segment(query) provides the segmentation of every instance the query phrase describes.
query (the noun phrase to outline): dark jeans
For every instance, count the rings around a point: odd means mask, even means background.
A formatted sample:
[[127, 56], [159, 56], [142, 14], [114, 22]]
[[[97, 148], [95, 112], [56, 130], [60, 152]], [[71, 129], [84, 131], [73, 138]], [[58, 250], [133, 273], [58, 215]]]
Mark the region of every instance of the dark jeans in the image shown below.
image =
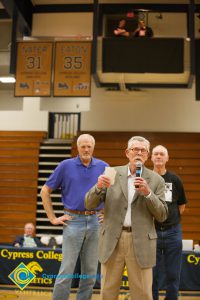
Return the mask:
[[182, 233], [181, 226], [182, 225], [178, 224], [166, 230], [157, 230], [158, 239], [157, 240], [157, 252], [156, 265], [153, 269], [153, 300], [159, 300], [159, 272], [161, 260], [165, 261], [164, 262], [164, 266], [166, 275], [166, 280], [165, 284], [166, 288], [166, 295], [165, 300], [178, 300], [178, 296], [180, 277], [181, 266], [182, 252]]

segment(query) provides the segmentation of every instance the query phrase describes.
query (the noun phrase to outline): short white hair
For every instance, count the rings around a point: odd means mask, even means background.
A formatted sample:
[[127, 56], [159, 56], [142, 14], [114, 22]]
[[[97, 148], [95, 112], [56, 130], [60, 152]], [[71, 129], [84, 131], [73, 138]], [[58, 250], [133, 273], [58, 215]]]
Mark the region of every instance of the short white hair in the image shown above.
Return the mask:
[[145, 138], [141, 136], [133, 136], [133, 137], [129, 139], [128, 144], [128, 149], [132, 149], [131, 148], [135, 140], [136, 141], [143, 142], [145, 145], [146, 150], [149, 152], [150, 152], [150, 142]]
[[77, 142], [77, 146], [79, 146], [79, 145], [81, 141], [81, 140], [86, 139], [90, 139], [94, 146], [95, 146], [95, 140], [93, 136], [89, 134], [82, 134], [78, 137]]

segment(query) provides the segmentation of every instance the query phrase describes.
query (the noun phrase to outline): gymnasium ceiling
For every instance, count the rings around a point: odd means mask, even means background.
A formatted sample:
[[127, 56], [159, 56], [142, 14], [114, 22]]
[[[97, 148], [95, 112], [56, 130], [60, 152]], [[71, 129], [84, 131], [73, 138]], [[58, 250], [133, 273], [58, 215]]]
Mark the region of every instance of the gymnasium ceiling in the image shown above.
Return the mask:
[[14, 14], [18, 13], [20, 17], [18, 19], [19, 30], [24, 33], [27, 32], [30, 34], [32, 27], [32, 18], [34, 13], [46, 13], [69, 12], [90, 12], [95, 11], [95, 7], [99, 5], [101, 13], [113, 13], [111, 14], [123, 13], [123, 10], [127, 12], [127, 9], [134, 10], [140, 10], [144, 9], [152, 11], [180, 12], [187, 11], [189, 6], [194, 7], [199, 14], [200, 10], [200, 0], [133, 0], [66, 0], [0, 0], [0, 19], [12, 18]]
[[189, 6], [196, 6], [196, 10], [200, 11], [200, 0], [133, 0], [70, 0], [0, 0], [0, 19], [4, 18], [11, 18], [16, 10], [20, 13], [20, 27], [22, 32], [26, 28], [30, 33], [32, 26], [32, 17], [34, 13], [42, 13], [49, 12], [53, 13], [60, 12], [79, 12], [94, 11], [95, 7], [99, 4], [102, 12], [104, 13], [105, 11], [113, 14], [125, 11], [128, 8], [133, 10], [136, 9], [145, 9], [155, 11], [162, 11], [161, 7], [164, 8], [164, 11], [177, 12], [185, 9]]
[[0, 0], [0, 9], [5, 9], [8, 13], [12, 6], [13, 6], [16, 2], [17, 6], [31, 7], [38, 12], [41, 10], [46, 12], [51, 11], [51, 12], [56, 11], [60, 8], [64, 9], [64, 6], [80, 5], [80, 10], [85, 6], [94, 4], [95, 3], [116, 5], [114, 4], [123, 5], [130, 4], [135, 5], [139, 4], [144, 5], [151, 5], [157, 4], [164, 5], [166, 4], [170, 6], [171, 5], [177, 5], [194, 3], [195, 4], [200, 4], [200, 0], [144, 0], [146, 1], [140, 0], [134, 0], [136, 1], [130, 0]]
[[[173, 3], [180, 4], [187, 4], [190, 2], [187, 0], [147, 0], [144, 1], [140, 0], [135, 0], [137, 1], [129, 0], [100, 0], [99, 3], [114, 3], [112, 4], [118, 3], [122, 3], [120, 4], [127, 3], [164, 3], [171, 4], [169, 3], [175, 4]], [[33, 5], [42, 5], [61, 4], [82, 4], [93, 3], [93, 1], [91, 0], [71, 0], [73, 1], [65, 0], [32, 0]], [[195, 1], [195, 3], [199, 3], [200, 1]]]
[[[164, 11], [168, 10], [172, 12], [176, 11], [187, 10], [187, 6], [195, 6], [197, 12], [200, 13], [200, 0], [133, 0], [68, 0], [0, 0], [0, 22], [3, 20], [10, 19], [11, 20], [15, 10], [13, 9], [16, 7], [20, 14], [20, 17], [18, 21], [20, 23], [18, 28], [20, 32], [31, 32], [32, 24], [32, 17], [34, 13], [42, 13], [49, 12], [53, 13], [60, 12], [73, 12], [77, 11], [81, 12], [94, 10], [94, 5], [98, 5], [98, 4], [102, 7], [106, 7], [106, 11], [114, 13], [119, 13], [120, 10], [124, 8], [124, 11], [127, 7], [135, 9], [146, 9], [154, 11], [163, 11], [159, 8], [164, 7]], [[0, 62], [1, 70], [2, 68], [2, 63]], [[0, 83], [0, 89], [2, 88]]]

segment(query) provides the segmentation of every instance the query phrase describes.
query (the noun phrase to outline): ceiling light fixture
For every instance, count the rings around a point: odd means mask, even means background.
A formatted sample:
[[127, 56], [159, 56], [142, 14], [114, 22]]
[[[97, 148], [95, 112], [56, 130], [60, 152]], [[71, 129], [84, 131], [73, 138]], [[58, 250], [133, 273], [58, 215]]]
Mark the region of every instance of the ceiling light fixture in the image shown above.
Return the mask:
[[3, 83], [15, 83], [16, 79], [15, 81], [15, 78], [10, 76], [11, 77], [0, 77], [0, 82]]

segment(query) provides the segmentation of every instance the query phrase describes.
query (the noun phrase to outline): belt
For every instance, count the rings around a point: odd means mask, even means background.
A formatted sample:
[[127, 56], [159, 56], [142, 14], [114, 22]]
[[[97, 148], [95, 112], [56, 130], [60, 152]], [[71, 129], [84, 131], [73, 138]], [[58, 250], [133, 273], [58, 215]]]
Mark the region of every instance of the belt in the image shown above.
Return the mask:
[[79, 214], [84, 215], [92, 215], [98, 213], [94, 210], [88, 211], [87, 210], [85, 211], [73, 210], [66, 208], [64, 208], [64, 211], [70, 212], [76, 214], [81, 215]]
[[131, 232], [132, 231], [132, 227], [128, 226], [130, 227], [123, 226], [122, 229], [124, 231]]

